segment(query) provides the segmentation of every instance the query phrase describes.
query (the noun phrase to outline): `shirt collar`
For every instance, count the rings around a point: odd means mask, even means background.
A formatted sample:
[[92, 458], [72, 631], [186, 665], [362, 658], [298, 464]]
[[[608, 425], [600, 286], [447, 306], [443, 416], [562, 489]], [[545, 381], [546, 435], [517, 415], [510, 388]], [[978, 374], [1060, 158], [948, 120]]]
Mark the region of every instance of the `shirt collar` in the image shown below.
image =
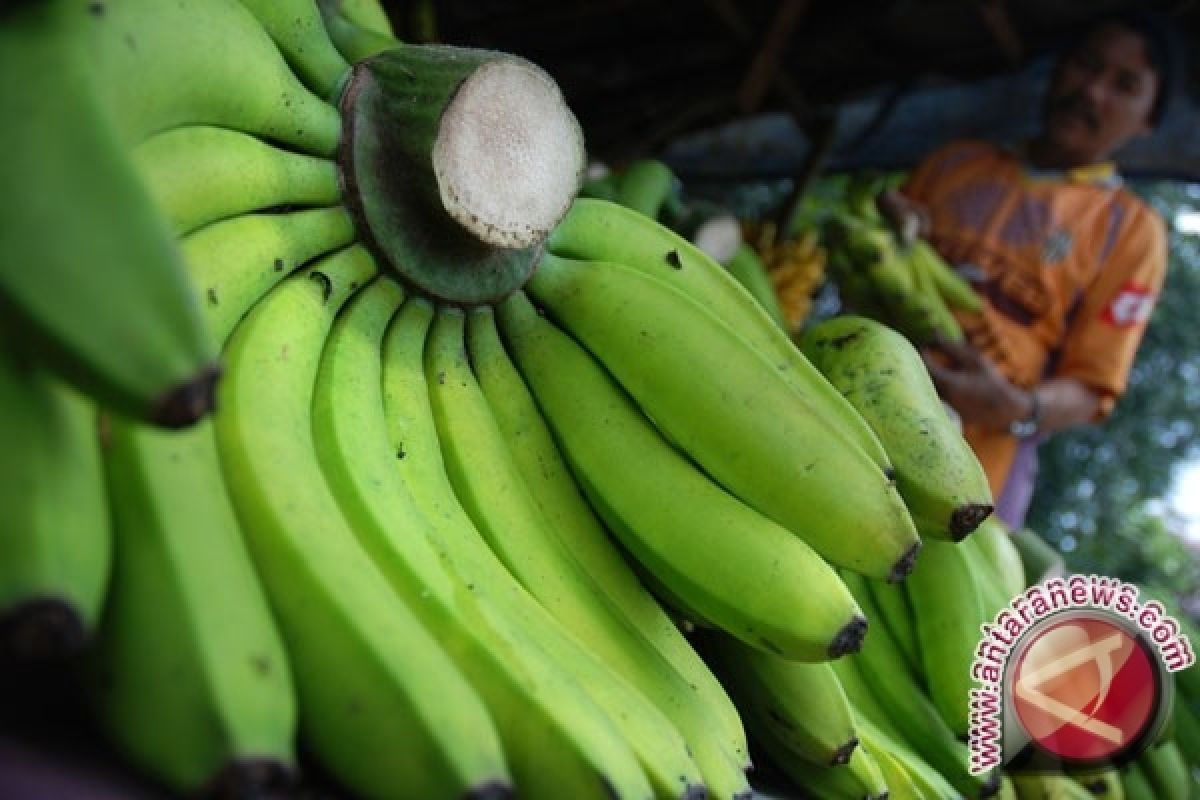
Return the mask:
[[1003, 148], [1019, 159], [1026, 177], [1033, 180], [1064, 181], [1077, 184], [1116, 188], [1122, 185], [1123, 180], [1117, 170], [1116, 162], [1105, 161], [1064, 170], [1033, 167], [1027, 159], [1027, 146], [1024, 141], [1016, 145], [1008, 145]]

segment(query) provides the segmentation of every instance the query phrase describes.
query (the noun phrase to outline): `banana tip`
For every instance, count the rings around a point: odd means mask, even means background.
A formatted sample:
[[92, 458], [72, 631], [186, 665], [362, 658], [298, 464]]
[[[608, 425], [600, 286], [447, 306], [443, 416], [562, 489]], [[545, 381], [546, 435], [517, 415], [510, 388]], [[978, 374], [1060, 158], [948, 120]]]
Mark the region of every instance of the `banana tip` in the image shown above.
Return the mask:
[[237, 759], [226, 764], [207, 784], [202, 796], [213, 797], [254, 797], [283, 796], [297, 787], [297, 775], [294, 765], [278, 759], [260, 757]]
[[88, 631], [77, 609], [61, 598], [44, 597], [32, 599], [15, 606], [0, 616], [0, 660], [29, 664], [44, 663], [61, 659], [79, 652], [88, 643]]
[[195, 376], [184, 383], [169, 390], [157, 401], [151, 411], [150, 422], [161, 427], [174, 429], [183, 428], [195, 423], [215, 408], [216, 387], [222, 371], [218, 364], [213, 363], [206, 366]]
[[492, 779], [475, 786], [466, 791], [462, 796], [461, 800], [510, 800], [516, 796], [512, 784], [502, 779]]
[[955, 509], [951, 515], [950, 524], [950, 531], [955, 541], [960, 541], [973, 531], [992, 513], [994, 506], [989, 503], [967, 503]]
[[893, 566], [887, 578], [887, 582], [892, 583], [897, 583], [901, 581], [911, 573], [915, 566], [922, 544], [920, 541], [916, 541]]
[[842, 628], [835, 637], [829, 648], [828, 653], [831, 659], [858, 652], [861, 648], [867, 631], [868, 623], [864, 616], [857, 615]]
[[855, 749], [859, 743], [858, 737], [852, 737], [836, 749], [830, 762], [830, 766], [840, 766], [848, 763]]

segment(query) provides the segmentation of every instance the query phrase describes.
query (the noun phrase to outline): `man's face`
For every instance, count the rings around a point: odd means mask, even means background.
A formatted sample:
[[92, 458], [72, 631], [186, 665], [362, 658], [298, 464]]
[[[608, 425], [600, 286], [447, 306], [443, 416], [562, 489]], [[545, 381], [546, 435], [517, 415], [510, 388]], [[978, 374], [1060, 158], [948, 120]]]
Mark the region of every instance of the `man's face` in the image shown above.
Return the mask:
[[1140, 35], [1114, 23], [1101, 27], [1091, 34], [1058, 65], [1047, 94], [1044, 135], [1069, 162], [1075, 165], [1084, 165], [1105, 160], [1116, 150], [1132, 139], [1151, 132], [1150, 116], [1158, 90], [1159, 78], [1147, 56], [1144, 41]]

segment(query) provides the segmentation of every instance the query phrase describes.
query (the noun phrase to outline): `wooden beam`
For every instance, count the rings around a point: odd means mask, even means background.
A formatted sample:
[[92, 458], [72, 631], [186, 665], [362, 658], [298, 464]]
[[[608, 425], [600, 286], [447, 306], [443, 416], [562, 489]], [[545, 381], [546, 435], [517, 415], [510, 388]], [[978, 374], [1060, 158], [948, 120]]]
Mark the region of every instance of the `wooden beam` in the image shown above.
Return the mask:
[[744, 114], [753, 113], [759, 109], [769, 87], [778, 73], [789, 42], [795, 30], [808, 7], [808, 0], [782, 0], [759, 48], [743, 80], [738, 93], [738, 108]]
[[1024, 60], [1024, 45], [1013, 21], [1005, 0], [977, 0], [977, 9], [1004, 57], [1013, 66], [1019, 66]]
[[805, 195], [815, 179], [823, 170], [837, 138], [839, 111], [835, 108], [831, 112], [819, 115], [805, 130], [809, 143], [809, 148], [794, 180], [794, 184], [787, 200], [781, 208], [775, 227], [775, 240], [779, 242], [786, 241], [797, 216]]

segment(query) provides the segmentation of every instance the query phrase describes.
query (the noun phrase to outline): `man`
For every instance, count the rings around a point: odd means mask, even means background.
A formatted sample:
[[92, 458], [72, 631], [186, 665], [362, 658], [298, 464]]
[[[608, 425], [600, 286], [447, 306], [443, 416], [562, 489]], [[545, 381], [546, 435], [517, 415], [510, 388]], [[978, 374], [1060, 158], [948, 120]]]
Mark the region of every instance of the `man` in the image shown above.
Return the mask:
[[935, 152], [918, 166], [901, 192], [880, 197], [881, 210], [895, 221], [914, 221], [946, 259], [967, 273], [986, 302], [982, 314], [961, 317], [968, 344], [927, 353], [927, 364], [942, 397], [962, 418], [965, 434], [988, 474], [1000, 517], [1014, 527], [1021, 524], [1032, 493], [1038, 439], [1065, 428], [1104, 419], [1126, 386], [1127, 376], [1166, 273], [1166, 236], [1162, 219], [1122, 186], [1109, 157], [1121, 146], [1152, 131], [1164, 113], [1171, 74], [1165, 37], [1151, 20], [1132, 14], [1107, 18], [1089, 28], [1058, 62], [1046, 94], [1041, 134], [1021, 148], [1003, 148], [980, 142], [955, 142]]

